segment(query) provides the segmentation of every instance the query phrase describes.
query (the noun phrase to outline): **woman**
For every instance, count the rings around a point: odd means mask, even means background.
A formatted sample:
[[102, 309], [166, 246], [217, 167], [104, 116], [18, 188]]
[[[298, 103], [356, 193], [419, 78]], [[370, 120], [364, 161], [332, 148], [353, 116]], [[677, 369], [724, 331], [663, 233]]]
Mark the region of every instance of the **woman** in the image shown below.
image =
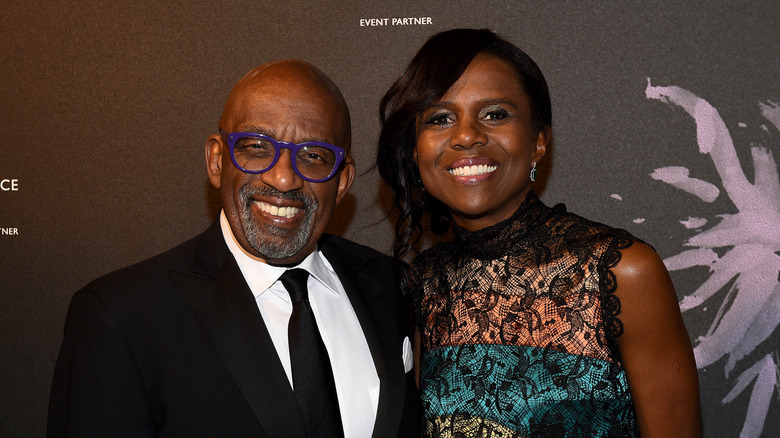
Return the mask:
[[399, 259], [419, 241], [423, 213], [430, 215], [432, 231], [442, 234], [454, 223], [454, 241], [438, 244], [418, 256], [404, 284], [413, 297], [420, 336], [420, 387], [426, 424], [426, 436], [502, 437], [531, 436], [699, 436], [700, 428], [697, 373], [691, 347], [680, 313], [674, 288], [658, 254], [626, 232], [580, 218], [559, 205], [549, 209], [536, 196], [531, 187], [551, 137], [551, 113], [549, 93], [542, 73], [528, 55], [489, 31], [460, 29], [439, 33], [428, 40], [380, 102], [381, 128], [377, 163], [380, 173], [390, 188], [398, 214], [394, 252]]

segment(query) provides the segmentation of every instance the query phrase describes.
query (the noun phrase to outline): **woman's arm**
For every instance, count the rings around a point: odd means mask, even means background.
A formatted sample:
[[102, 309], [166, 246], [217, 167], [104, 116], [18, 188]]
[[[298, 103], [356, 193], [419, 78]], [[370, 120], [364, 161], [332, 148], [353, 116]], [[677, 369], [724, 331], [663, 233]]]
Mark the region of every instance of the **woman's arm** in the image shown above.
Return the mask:
[[616, 277], [618, 287], [616, 293], [621, 303], [621, 312], [618, 317], [623, 322], [624, 332], [617, 340], [636, 410], [641, 437], [701, 437], [698, 378], [695, 361], [690, 341], [680, 313], [676, 292], [663, 262], [654, 250], [647, 245], [638, 242], [621, 252], [622, 258], [618, 265], [612, 270]]

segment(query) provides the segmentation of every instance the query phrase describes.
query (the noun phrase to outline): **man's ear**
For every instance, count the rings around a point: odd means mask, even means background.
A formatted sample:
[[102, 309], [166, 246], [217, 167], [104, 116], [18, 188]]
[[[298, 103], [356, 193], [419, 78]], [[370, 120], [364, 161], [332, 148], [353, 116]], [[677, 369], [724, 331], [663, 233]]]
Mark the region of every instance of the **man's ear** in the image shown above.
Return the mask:
[[337, 204], [343, 199], [346, 194], [353, 183], [356, 171], [356, 167], [353, 159], [348, 156], [345, 160], [343, 167], [341, 171], [338, 176], [339, 180], [339, 184], [337, 192]]
[[214, 134], [207, 138], [205, 145], [205, 156], [206, 158], [207, 170], [211, 184], [216, 188], [220, 188], [221, 183], [222, 163], [222, 139], [220, 135]]

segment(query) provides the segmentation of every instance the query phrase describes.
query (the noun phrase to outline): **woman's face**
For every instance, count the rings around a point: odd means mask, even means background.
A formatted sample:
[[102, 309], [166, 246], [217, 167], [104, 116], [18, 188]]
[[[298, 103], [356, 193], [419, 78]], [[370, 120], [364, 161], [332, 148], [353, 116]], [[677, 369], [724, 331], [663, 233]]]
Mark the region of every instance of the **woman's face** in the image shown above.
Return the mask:
[[523, 201], [530, 189], [530, 172], [533, 162], [537, 162], [543, 157], [549, 136], [547, 128], [536, 135], [532, 134], [530, 120], [530, 102], [510, 64], [492, 55], [478, 54], [463, 74], [439, 101], [435, 102], [417, 119], [417, 142], [414, 156], [423, 183], [428, 193], [447, 205], [457, 226], [473, 231], [493, 225], [511, 216]]

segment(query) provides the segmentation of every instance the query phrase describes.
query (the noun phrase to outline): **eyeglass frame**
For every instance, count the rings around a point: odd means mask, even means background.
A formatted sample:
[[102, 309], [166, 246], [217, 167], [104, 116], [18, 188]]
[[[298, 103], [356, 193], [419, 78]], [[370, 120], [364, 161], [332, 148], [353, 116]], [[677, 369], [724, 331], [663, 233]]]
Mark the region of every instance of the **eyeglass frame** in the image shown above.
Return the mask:
[[[339, 172], [346, 156], [346, 150], [338, 146], [323, 142], [312, 141], [296, 143], [278, 140], [266, 135], [252, 132], [233, 132], [229, 133], [219, 128], [220, 136], [228, 143], [231, 161], [235, 167], [245, 173], [252, 174], [260, 174], [269, 171], [276, 165], [281, 154], [281, 149], [289, 149], [291, 152], [291, 164], [295, 174], [302, 178], [303, 180], [316, 183], [329, 181]], [[238, 164], [235, 155], [235, 145], [238, 140], [247, 137], [261, 139], [270, 142], [274, 147], [275, 152], [274, 157], [270, 165], [263, 170], [257, 171], [248, 170]], [[335, 153], [335, 160], [333, 169], [327, 177], [320, 179], [313, 179], [305, 176], [298, 169], [295, 157], [300, 149], [308, 146], [312, 146], [323, 147], [332, 151]]]

